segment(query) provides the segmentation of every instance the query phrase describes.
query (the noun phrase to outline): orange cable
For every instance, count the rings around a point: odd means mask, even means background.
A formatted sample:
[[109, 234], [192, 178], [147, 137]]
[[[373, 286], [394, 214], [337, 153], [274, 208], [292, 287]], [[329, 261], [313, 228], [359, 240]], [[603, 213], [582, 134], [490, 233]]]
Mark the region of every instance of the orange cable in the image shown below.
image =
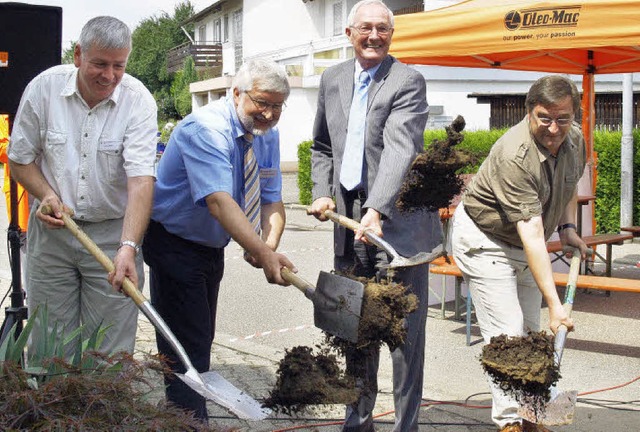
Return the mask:
[[583, 396], [596, 393], [612, 390], [620, 388], [628, 385], [631, 384], [636, 381], [640, 380], [640, 376], [638, 376], [630, 381], [619, 385], [607, 388], [579, 393], [578, 392], [578, 396]]
[[[483, 405], [469, 405], [464, 403], [449, 401], [429, 401], [420, 405], [420, 407], [424, 407], [432, 405], [452, 405], [475, 409], [486, 409], [491, 408], [491, 406]], [[273, 432], [282, 432], [318, 427], [340, 425], [344, 424], [344, 421], [335, 421], [337, 422], [319, 423], [311, 425], [301, 425], [288, 428], [274, 430]], [[578, 396], [583, 396], [596, 393], [608, 391], [624, 387], [640, 380], [640, 376], [639, 376], [625, 383], [611, 387], [578, 393]], [[378, 414], [371, 418], [375, 419], [395, 413], [395, 410], [391, 410], [386, 412]]]

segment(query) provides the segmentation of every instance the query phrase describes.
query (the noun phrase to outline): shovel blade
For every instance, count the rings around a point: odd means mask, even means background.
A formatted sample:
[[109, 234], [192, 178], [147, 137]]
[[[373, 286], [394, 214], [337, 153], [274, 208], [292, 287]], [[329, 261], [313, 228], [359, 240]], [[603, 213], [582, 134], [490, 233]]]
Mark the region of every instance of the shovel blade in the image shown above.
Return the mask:
[[256, 421], [265, 419], [272, 411], [262, 407], [260, 403], [254, 399], [249, 395], [236, 387], [216, 372], [211, 371], [200, 374], [195, 369], [187, 371], [185, 374], [175, 374], [200, 395], [224, 407], [241, 419]]
[[527, 421], [537, 424], [550, 426], [570, 424], [573, 423], [575, 412], [575, 407], [577, 399], [577, 391], [568, 391], [564, 392], [560, 392], [545, 405], [543, 412], [537, 415], [530, 406], [520, 406], [518, 410], [518, 414]]
[[442, 250], [441, 246], [435, 247], [435, 249], [428, 253], [423, 251], [416, 254], [410, 257], [401, 256], [396, 254], [388, 264], [378, 264], [379, 269], [386, 268], [391, 269], [415, 266], [429, 263], [442, 256], [446, 256], [446, 252]]
[[322, 271], [319, 275], [314, 295], [312, 299], [314, 304], [314, 322], [317, 327], [331, 334], [354, 343], [358, 341], [358, 329], [361, 316], [362, 303], [364, 292], [364, 285], [360, 282], [341, 276]]

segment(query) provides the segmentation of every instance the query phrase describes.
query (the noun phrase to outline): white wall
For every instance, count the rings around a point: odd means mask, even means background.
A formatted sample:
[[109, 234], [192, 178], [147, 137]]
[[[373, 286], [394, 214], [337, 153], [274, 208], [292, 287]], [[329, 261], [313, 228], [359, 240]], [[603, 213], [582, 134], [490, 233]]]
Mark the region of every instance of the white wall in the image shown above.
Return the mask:
[[303, 44], [324, 37], [321, 33], [324, 20], [323, 14], [324, 2], [318, 1], [312, 1], [304, 3], [300, 0], [244, 0], [243, 10], [244, 16], [243, 37], [244, 49], [244, 57], [250, 57], [284, 48]]
[[278, 126], [280, 131], [281, 145], [281, 162], [297, 162], [297, 147], [300, 142], [312, 139], [312, 129], [315, 116], [318, 92], [317, 88], [293, 88], [287, 102], [287, 107], [281, 116]]

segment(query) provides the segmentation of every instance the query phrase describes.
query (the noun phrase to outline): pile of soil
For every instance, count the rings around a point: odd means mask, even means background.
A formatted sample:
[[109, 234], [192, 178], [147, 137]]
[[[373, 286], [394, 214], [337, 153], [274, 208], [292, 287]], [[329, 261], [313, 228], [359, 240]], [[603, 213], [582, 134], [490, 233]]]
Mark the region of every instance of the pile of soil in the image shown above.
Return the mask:
[[339, 364], [336, 356], [331, 353], [328, 347], [316, 347], [321, 351], [314, 353], [312, 347], [298, 346], [285, 351], [285, 356], [279, 363], [279, 367], [276, 373], [277, 381], [275, 386], [263, 403], [264, 406], [289, 415], [293, 413], [302, 411], [307, 405], [330, 404], [350, 404], [356, 401], [359, 395], [359, 391], [355, 386], [353, 378], [346, 376]]
[[538, 416], [544, 412], [545, 403], [550, 400], [550, 389], [561, 377], [559, 367], [554, 361], [554, 337], [543, 332], [530, 332], [525, 337], [510, 337], [503, 335], [491, 338], [491, 342], [483, 347], [481, 358], [481, 363], [484, 369], [501, 389], [513, 395], [521, 404], [530, 408]]
[[[276, 411], [290, 414], [304, 410], [308, 405], [335, 404], [350, 404], [356, 401], [360, 392], [354, 383], [365, 378], [363, 365], [365, 357], [385, 343], [393, 350], [403, 343], [406, 336], [405, 317], [417, 309], [419, 299], [402, 285], [385, 279], [380, 282], [363, 278], [356, 278], [365, 284], [361, 316], [358, 331], [358, 343], [353, 343], [326, 333], [324, 343], [315, 347], [320, 351], [314, 355], [312, 348], [300, 346], [287, 350], [285, 356], [279, 363], [276, 385], [263, 405]], [[334, 353], [349, 359], [346, 371]], [[367, 386], [366, 381], [360, 386]]]
[[382, 344], [386, 344], [391, 352], [404, 342], [406, 335], [406, 329], [404, 319], [407, 315], [416, 310], [418, 306], [418, 299], [416, 295], [408, 292], [405, 286], [387, 279], [382, 279], [379, 283], [374, 280], [360, 279], [365, 285], [361, 316], [358, 331], [358, 342], [356, 347], [360, 349], [371, 346], [378, 347]]
[[450, 126], [445, 127], [447, 135], [447, 140], [434, 140], [425, 152], [417, 156], [407, 174], [396, 202], [396, 207], [402, 212], [411, 212], [423, 210], [432, 211], [448, 207], [455, 196], [460, 194], [464, 185], [463, 180], [456, 174], [459, 169], [473, 162], [473, 156], [454, 147], [465, 139], [461, 132], [465, 126], [465, 119], [461, 116], [457, 116]]

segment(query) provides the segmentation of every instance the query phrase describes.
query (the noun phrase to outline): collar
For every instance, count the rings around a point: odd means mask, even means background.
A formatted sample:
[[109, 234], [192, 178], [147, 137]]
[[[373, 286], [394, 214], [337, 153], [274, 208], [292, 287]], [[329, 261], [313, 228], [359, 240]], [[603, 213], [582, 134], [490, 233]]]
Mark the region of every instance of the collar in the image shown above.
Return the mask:
[[[65, 85], [60, 94], [61, 96], [65, 97], [69, 97], [75, 94], [84, 101], [78, 87], [78, 68], [74, 68], [74, 69], [69, 75]], [[116, 105], [121, 94], [121, 81], [116, 87], [110, 96], [106, 99], [97, 104], [96, 107], [102, 105], [108, 101], [112, 101]], [[123, 75], [123, 80], [125, 77]]]
[[360, 74], [363, 70], [368, 74], [370, 78], [370, 82], [372, 81], [376, 74], [382, 63], [379, 64], [373, 67], [366, 70], [365, 71], [357, 60], [355, 61], [354, 82], [358, 81]]

